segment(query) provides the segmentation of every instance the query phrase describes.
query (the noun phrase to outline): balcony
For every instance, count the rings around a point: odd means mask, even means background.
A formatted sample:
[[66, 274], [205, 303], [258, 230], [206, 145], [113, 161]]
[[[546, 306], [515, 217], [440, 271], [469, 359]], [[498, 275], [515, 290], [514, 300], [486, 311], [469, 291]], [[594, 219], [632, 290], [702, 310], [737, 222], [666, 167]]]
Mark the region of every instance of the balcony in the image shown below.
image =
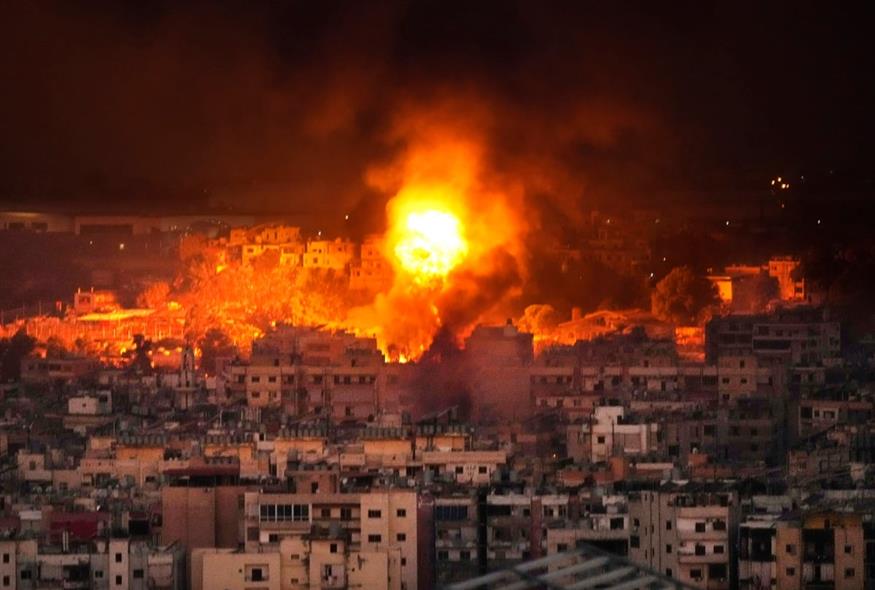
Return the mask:
[[694, 549], [678, 549], [678, 562], [682, 564], [699, 564], [722, 563], [728, 562], [728, 555], [725, 553], [701, 553], [697, 554]]
[[328, 576], [323, 576], [321, 580], [322, 584], [322, 588], [329, 589], [338, 589], [346, 587], [346, 581], [345, 576], [341, 575], [330, 575]]
[[728, 542], [728, 532], [724, 530], [705, 529], [707, 530], [701, 532], [686, 530], [683, 531], [679, 530], [677, 535], [679, 540], [688, 542], [697, 541], [724, 541]]

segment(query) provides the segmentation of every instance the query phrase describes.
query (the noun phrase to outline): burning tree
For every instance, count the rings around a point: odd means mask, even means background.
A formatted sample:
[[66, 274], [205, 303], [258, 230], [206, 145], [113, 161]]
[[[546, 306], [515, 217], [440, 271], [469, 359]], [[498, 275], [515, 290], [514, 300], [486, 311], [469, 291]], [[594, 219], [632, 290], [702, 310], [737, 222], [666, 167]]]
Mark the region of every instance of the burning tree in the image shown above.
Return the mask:
[[675, 268], [658, 283], [651, 294], [652, 313], [660, 319], [680, 325], [692, 325], [698, 323], [707, 309], [719, 303], [719, 299], [715, 287], [706, 278], [696, 274], [687, 266]]
[[199, 267], [188, 280], [191, 288], [179, 294], [179, 301], [186, 310], [186, 330], [190, 341], [200, 342], [212, 328], [221, 330], [236, 347], [246, 350], [255, 338], [277, 323], [287, 323], [305, 326], [332, 326], [344, 320], [348, 303], [348, 281], [342, 274], [329, 270], [263, 265], [237, 265], [210, 270]]
[[220, 357], [225, 357], [234, 355], [237, 351], [231, 340], [225, 332], [220, 329], [214, 328], [210, 328], [198, 342], [198, 347], [201, 352], [200, 364], [201, 368], [211, 375], [215, 375], [217, 372], [216, 360]]

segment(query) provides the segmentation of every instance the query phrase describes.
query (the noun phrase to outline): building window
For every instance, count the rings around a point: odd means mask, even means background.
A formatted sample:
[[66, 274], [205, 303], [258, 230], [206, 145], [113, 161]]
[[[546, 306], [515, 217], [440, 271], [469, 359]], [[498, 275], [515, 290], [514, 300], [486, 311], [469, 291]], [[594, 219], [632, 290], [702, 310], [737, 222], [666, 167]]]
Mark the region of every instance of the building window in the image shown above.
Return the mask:
[[284, 521], [301, 522], [309, 521], [309, 505], [287, 504], [262, 504], [260, 507], [260, 520], [264, 522], [280, 522]]
[[245, 577], [246, 581], [259, 582], [267, 581], [268, 579], [265, 570], [266, 568], [263, 566], [247, 566], [246, 570], [247, 569]]
[[448, 551], [442, 550], [437, 552], [437, 559], [440, 561], [446, 561], [450, 558], [449, 557]]
[[397, 517], [402, 518], [406, 517], [406, 509], [397, 509], [396, 514]]
[[665, 552], [668, 554], [671, 554], [672, 552], [672, 545], [670, 544], [666, 544], [665, 548]]
[[467, 520], [468, 516], [468, 511], [467, 506], [457, 506], [451, 505], [449, 506], [436, 506], [435, 511], [435, 519], [439, 521], [458, 521]]
[[132, 573], [133, 578], [136, 579], [142, 579], [144, 576], [144, 570], [142, 569], [134, 569]]
[[633, 548], [639, 548], [640, 546], [640, 537], [637, 535], [634, 535], [630, 536], [630, 547]]
[[29, 570], [22, 570], [20, 576], [22, 581], [23, 580], [31, 580], [32, 578], [32, 572]]
[[724, 520], [718, 519], [713, 522], [713, 530], [718, 531], [725, 531], [726, 529], [726, 523]]
[[464, 472], [464, 467], [462, 466], [456, 466], [455, 469], [455, 473], [458, 474], [463, 474]]
[[331, 543], [330, 546], [330, 553], [337, 553], [338, 549], [338, 545], [335, 543]]
[[691, 569], [690, 571], [690, 575], [692, 579], [697, 580], [697, 581], [702, 579], [702, 570], [700, 569]]
[[368, 542], [373, 543], [380, 543], [382, 539], [380, 534], [371, 534], [369, 535], [368, 536]]
[[397, 541], [402, 542], [406, 541], [406, 534], [404, 533], [398, 533], [397, 536]]
[[331, 512], [330, 508], [322, 508], [320, 512], [322, 518], [323, 518], [327, 519], [331, 517]]
[[706, 524], [703, 522], [696, 522], [695, 525], [695, 532], [705, 532], [706, 530]]
[[700, 556], [706, 555], [706, 548], [705, 546], [701, 544], [697, 544], [695, 547], [695, 555]]
[[368, 518], [375, 519], [381, 518], [382, 515], [381, 510], [369, 509], [368, 512]]
[[[403, 557], [401, 559], [401, 564], [402, 566], [406, 566], [407, 564], [407, 559]], [[467, 552], [462, 552], [465, 553]]]
[[119, 585], [118, 586], [122, 585], [123, 579], [124, 578], [120, 575], [116, 575], [115, 578], [115, 585]]
[[4, 576], [3, 577], [3, 586], [6, 587], [10, 586], [10, 576], [6, 575]]
[[853, 578], [855, 575], [855, 569], [853, 568], [846, 568], [844, 573], [846, 578]]
[[94, 575], [95, 579], [102, 579], [103, 577], [104, 572], [101, 570], [95, 570]]
[[597, 443], [600, 444], [604, 444], [605, 442], [605, 436], [598, 436], [597, 439]]
[[795, 555], [796, 551], [795, 545], [793, 544], [787, 544], [785, 548], [786, 553], [790, 555]]
[[712, 580], [717, 580], [721, 581], [727, 579], [727, 567], [725, 563], [713, 563], [708, 565], [708, 577]]
[[10, 554], [8, 553], [4, 553], [3, 556], [3, 563], [6, 564], [10, 563]]
[[844, 549], [845, 554], [852, 554], [853, 550], [853, 549], [852, 545], [846, 545], [845, 544]]
[[665, 524], [665, 529], [668, 530], [672, 530], [672, 522], [669, 520], [667, 520]]
[[340, 517], [342, 521], [347, 521], [352, 520], [352, 509], [347, 507], [342, 507], [340, 511]]
[[673, 573], [672, 568], [666, 568], [665, 573], [666, 577], [672, 577], [673, 575]]
[[487, 474], [488, 471], [487, 466], [479, 466], [478, 469], [478, 473], [481, 474]]
[[722, 545], [715, 545], [713, 549], [713, 553], [718, 554], [723, 554], [724, 552], [724, 546]]
[[791, 567], [787, 567], [789, 568], [786, 568], [786, 575], [789, 576], [795, 576], [795, 568]]

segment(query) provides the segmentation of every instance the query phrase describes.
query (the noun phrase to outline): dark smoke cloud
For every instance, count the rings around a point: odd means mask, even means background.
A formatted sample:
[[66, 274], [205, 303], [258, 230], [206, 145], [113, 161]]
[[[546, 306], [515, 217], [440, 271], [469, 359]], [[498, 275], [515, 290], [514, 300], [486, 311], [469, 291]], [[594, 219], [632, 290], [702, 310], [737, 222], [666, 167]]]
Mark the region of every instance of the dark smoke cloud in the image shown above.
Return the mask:
[[399, 140], [390, 139], [396, 112], [442, 95], [462, 96], [492, 114], [487, 133], [494, 172], [523, 178], [527, 202], [537, 205], [542, 219], [564, 220], [582, 204], [647, 202], [654, 190], [736, 182], [760, 182], [778, 167], [863, 158], [872, 133], [872, 42], [861, 24], [869, 21], [847, 8], [797, 7], [790, 24], [782, 8], [724, 8], [696, 3], [638, 8], [592, 7], [577, 3], [509, 2], [285, 3], [209, 2], [12, 2], [0, 9], [0, 74], [4, 82], [0, 120], [0, 199], [26, 204], [114, 205], [124, 208], [199, 206], [213, 201], [241, 208], [322, 213], [350, 212], [357, 230], [380, 229], [386, 195], [372, 191], [362, 177], [375, 162], [391, 158]]
[[473, 267], [466, 265], [450, 277], [446, 290], [442, 292], [436, 304], [440, 310], [442, 325], [445, 332], [461, 336], [476, 323], [485, 319], [499, 320], [503, 318], [485, 317], [490, 313], [500, 312], [502, 308], [496, 306], [522, 286], [522, 270], [517, 259], [505, 250], [495, 249], [485, 255], [477, 266]]

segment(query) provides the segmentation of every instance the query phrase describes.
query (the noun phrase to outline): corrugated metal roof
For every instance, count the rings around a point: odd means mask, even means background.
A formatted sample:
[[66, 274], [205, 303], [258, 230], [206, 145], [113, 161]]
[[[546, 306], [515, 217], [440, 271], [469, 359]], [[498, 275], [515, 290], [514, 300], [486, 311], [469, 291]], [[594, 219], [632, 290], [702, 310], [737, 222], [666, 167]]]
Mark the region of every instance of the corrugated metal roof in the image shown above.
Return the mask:
[[583, 590], [589, 588], [602, 588], [610, 590], [661, 589], [694, 590], [690, 586], [622, 558], [587, 545], [573, 551], [560, 553], [519, 564], [513, 567], [461, 582], [446, 586], [444, 590], [488, 590], [500, 588], [504, 590], [526, 590], [532, 588], [547, 588], [553, 590]]

